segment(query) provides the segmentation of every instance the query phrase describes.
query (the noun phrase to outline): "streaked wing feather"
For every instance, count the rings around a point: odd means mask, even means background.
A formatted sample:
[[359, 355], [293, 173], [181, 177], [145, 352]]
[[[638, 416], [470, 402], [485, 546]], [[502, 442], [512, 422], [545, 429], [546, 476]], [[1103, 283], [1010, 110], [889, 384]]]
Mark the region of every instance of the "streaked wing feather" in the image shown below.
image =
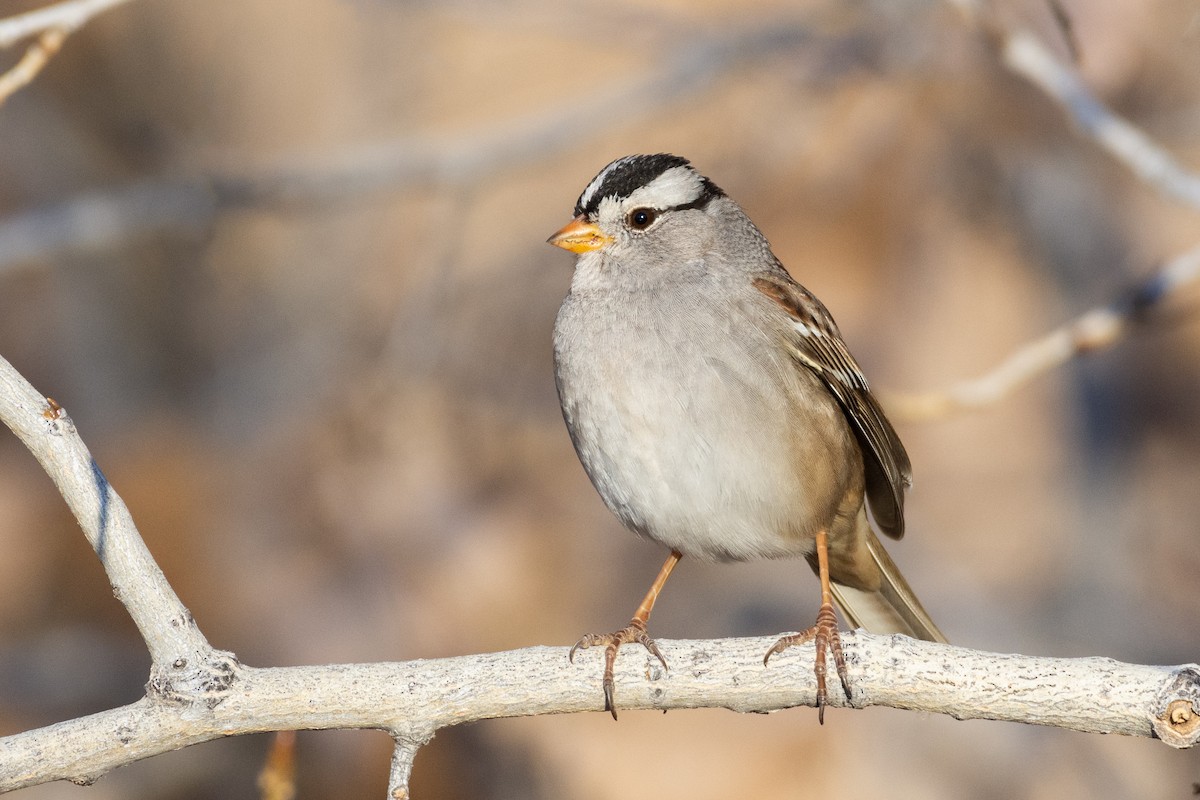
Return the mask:
[[795, 359], [819, 375], [839, 402], [863, 447], [867, 498], [876, 521], [883, 532], [896, 539], [902, 538], [904, 531], [904, 491], [911, 483], [911, 464], [901, 441], [871, 392], [861, 369], [843, 341], [833, 318], [817, 298], [785, 275], [771, 273], [756, 277], [754, 285], [788, 314], [794, 335], [789, 342]]

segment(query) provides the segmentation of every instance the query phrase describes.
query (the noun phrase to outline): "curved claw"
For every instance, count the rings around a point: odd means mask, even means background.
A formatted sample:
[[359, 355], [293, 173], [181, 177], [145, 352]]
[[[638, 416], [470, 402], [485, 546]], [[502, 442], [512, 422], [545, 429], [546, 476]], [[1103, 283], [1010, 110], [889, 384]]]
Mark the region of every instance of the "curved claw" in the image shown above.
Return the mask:
[[843, 652], [835, 614], [832, 605], [822, 603], [815, 624], [805, 631], [781, 637], [766, 653], [763, 660], [765, 667], [772, 656], [792, 646], [803, 644], [815, 640], [815, 661], [814, 670], [817, 682], [816, 704], [818, 708], [819, 723], [823, 724], [824, 711], [827, 701], [826, 675], [827, 671], [826, 660], [827, 651], [832, 653], [841, 685], [848, 701], [852, 700], [845, 658]]
[[816, 626], [800, 633], [782, 636], [767, 652], [764, 656], [763, 661], [764, 667], [767, 666], [770, 659], [773, 655], [777, 655], [790, 647], [800, 645], [812, 640], [816, 635]]
[[615, 720], [617, 716], [614, 700], [615, 691], [614, 670], [615, 659], [622, 644], [639, 643], [660, 662], [665, 670], [670, 671], [665, 658], [652, 638], [648, 635], [644, 622], [634, 618], [626, 628], [609, 634], [600, 634], [590, 633], [583, 636], [568, 652], [568, 660], [572, 663], [576, 651], [603, 644], [605, 648], [605, 666], [602, 682], [602, 686], [605, 698], [605, 710], [609, 711]]
[[594, 645], [603, 643], [607, 640], [605, 635], [592, 633], [594, 634], [586, 634], [577, 641], [570, 649], [568, 655], [569, 662], [573, 663], [574, 656], [577, 650], [587, 649]]

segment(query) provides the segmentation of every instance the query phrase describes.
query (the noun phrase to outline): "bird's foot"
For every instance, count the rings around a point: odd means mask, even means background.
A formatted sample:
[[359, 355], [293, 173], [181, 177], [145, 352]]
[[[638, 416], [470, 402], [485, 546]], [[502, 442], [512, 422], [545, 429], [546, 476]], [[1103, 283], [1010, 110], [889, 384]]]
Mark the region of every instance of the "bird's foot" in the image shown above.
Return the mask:
[[819, 723], [823, 724], [824, 710], [827, 698], [826, 683], [826, 650], [832, 653], [841, 684], [848, 701], [851, 695], [845, 659], [842, 649], [835, 613], [832, 604], [826, 603], [820, 607], [814, 626], [802, 632], [781, 637], [767, 652], [763, 661], [765, 667], [771, 657], [792, 646], [806, 643], [815, 640], [815, 673], [817, 681], [817, 701]]
[[602, 685], [605, 697], [605, 709], [611, 713], [614, 720], [618, 718], [614, 703], [614, 663], [620, 645], [631, 643], [639, 643], [662, 663], [663, 667], [667, 670], [667, 663], [653, 639], [648, 635], [645, 622], [635, 618], [624, 629], [608, 634], [586, 634], [569, 651], [569, 659], [572, 663], [576, 651], [600, 645], [605, 645], [605, 666]]

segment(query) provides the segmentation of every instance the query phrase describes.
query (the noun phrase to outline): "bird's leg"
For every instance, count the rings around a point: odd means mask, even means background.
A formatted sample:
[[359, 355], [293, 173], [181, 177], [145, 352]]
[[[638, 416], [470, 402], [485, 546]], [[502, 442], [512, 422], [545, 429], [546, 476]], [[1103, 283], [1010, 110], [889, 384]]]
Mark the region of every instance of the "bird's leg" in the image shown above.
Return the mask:
[[769, 649], [764, 658], [764, 667], [772, 656], [792, 646], [815, 640], [815, 673], [817, 681], [817, 701], [819, 723], [823, 724], [824, 709], [826, 704], [826, 649], [832, 652], [842, 687], [849, 701], [852, 697], [834, 609], [830, 580], [827, 533], [822, 530], [816, 534], [816, 552], [821, 590], [821, 605], [814, 625], [803, 632], [782, 637]]
[[572, 662], [576, 650], [603, 644], [605, 648], [605, 668], [603, 678], [603, 687], [605, 698], [605, 709], [610, 711], [615, 721], [617, 714], [614, 703], [614, 663], [619, 647], [623, 644], [634, 642], [641, 644], [667, 668], [667, 663], [656, 644], [647, 634], [647, 623], [658, 596], [674, 568], [682, 557], [681, 553], [673, 550], [664, 563], [652, 585], [634, 614], [628, 626], [621, 630], [607, 634], [586, 634], [570, 650], [568, 659]]

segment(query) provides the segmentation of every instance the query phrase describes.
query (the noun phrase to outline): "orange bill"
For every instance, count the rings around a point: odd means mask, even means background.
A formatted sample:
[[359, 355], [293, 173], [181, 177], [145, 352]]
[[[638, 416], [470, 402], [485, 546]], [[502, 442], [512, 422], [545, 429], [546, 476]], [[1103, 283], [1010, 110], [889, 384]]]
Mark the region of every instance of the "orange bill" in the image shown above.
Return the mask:
[[606, 235], [593, 223], [588, 222], [584, 216], [578, 216], [549, 238], [546, 242], [574, 253], [583, 253], [600, 249], [613, 241], [612, 237]]

